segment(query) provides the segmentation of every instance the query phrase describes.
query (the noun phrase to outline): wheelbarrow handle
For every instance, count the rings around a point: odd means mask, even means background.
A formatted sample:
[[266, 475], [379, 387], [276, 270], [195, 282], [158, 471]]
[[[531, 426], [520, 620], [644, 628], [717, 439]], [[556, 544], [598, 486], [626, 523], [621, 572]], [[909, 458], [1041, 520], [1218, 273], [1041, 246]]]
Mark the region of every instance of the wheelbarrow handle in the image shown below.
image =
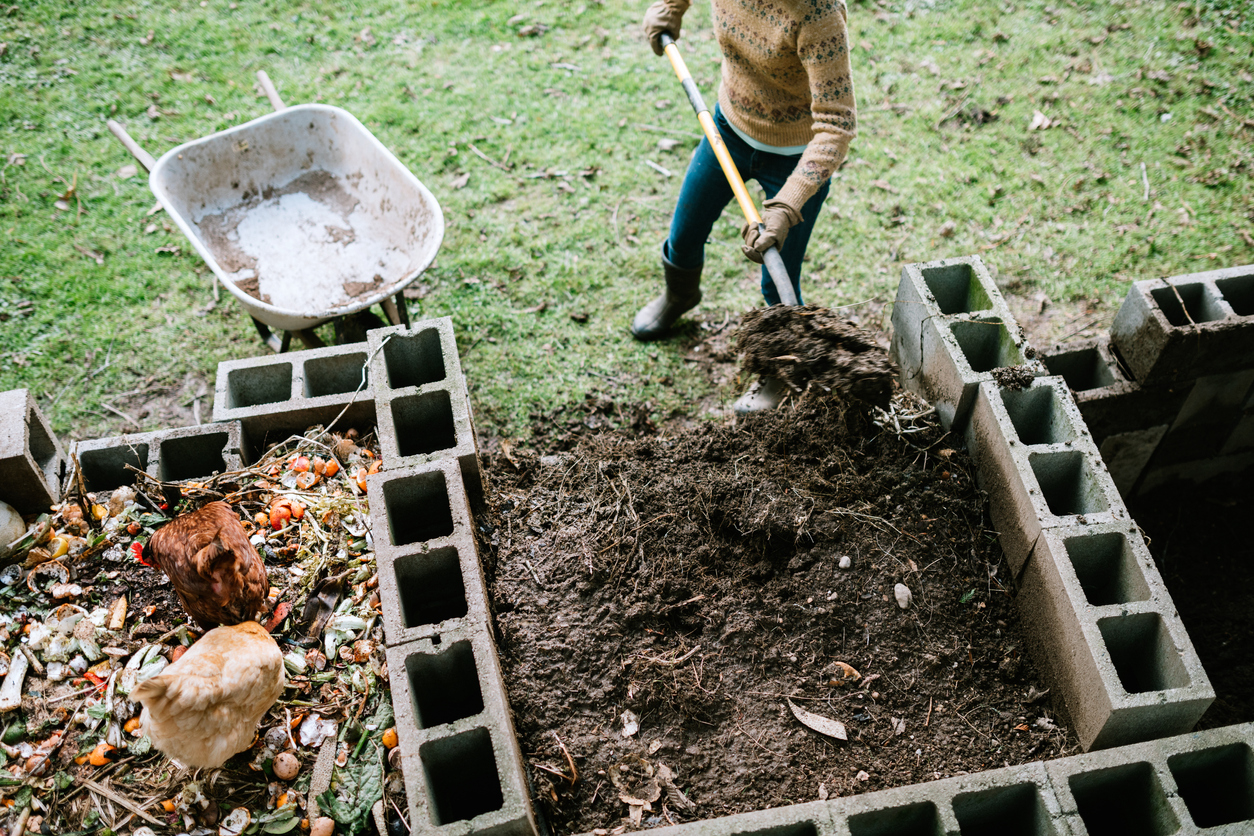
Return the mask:
[[108, 128], [136, 159], [146, 172], [151, 172], [155, 164], [156, 160], [132, 138], [121, 124], [111, 119], [106, 122]]
[[[666, 32], [659, 37], [664, 51], [683, 87], [707, 139], [726, 177], [747, 222], [757, 226], [760, 233], [766, 232], [761, 217], [722, 139], [713, 118], [687, 68], [672, 37]], [[787, 271], [777, 247], [772, 246], [763, 253], [763, 261], [782, 303], [786, 305], [798, 305], [798, 300]]]
[[263, 70], [257, 71], [257, 77], [261, 87], [276, 112], [285, 110], [286, 106], [280, 97], [273, 83], [267, 73]]

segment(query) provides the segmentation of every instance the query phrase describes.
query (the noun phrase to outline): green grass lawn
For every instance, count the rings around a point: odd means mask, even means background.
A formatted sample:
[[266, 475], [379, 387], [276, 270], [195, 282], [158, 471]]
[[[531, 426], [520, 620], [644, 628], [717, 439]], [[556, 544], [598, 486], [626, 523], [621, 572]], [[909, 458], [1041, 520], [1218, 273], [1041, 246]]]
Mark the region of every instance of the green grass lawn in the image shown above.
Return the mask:
[[[482, 430], [524, 436], [530, 416], [600, 389], [624, 400], [651, 400], [662, 413], [686, 409], [712, 385], [682, 361], [676, 344], [638, 345], [625, 332], [633, 312], [658, 291], [658, 251], [698, 127], [667, 64], [650, 52], [638, 30], [646, 2], [494, 2], [475, 0], [315, 4], [296, 2], [68, 3], [63, 0], [0, 6], [0, 388], [30, 387], [62, 438], [90, 438], [136, 429], [112, 409], [130, 413], [144, 429], [158, 429], [138, 408], [146, 397], [190, 397], [212, 382], [218, 361], [265, 353], [244, 311], [227, 292], [214, 304], [213, 276], [164, 213], [149, 214], [155, 199], [104, 121], [116, 117], [153, 154], [268, 112], [254, 75], [265, 68], [288, 103], [324, 101], [350, 110], [435, 193], [449, 227], [437, 263], [414, 284], [411, 317], [452, 316]], [[832, 306], [893, 299], [902, 263], [979, 252], [1008, 293], [1113, 313], [1131, 281], [1254, 262], [1254, 38], [1246, 3], [907, 1], [851, 4], [850, 22], [861, 129], [815, 233], [804, 283], [809, 302]], [[739, 253], [738, 219], [729, 211], [709, 246], [703, 311], [732, 315], [760, 301], [755, 270]], [[719, 64], [704, 2], [696, 0], [679, 44], [708, 100], [714, 100]]]

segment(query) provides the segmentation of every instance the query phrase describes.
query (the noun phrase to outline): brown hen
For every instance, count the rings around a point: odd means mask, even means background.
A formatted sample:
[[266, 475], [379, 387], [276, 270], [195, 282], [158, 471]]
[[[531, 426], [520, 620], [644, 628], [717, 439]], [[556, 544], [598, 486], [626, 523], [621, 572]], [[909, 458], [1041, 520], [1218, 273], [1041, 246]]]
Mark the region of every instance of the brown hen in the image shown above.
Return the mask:
[[258, 723], [281, 694], [285, 684], [284, 658], [276, 642], [259, 623], [250, 622], [216, 628], [206, 633], [183, 656], [156, 675], [138, 684], [129, 696], [144, 705], [139, 727], [157, 749], [185, 767], [220, 767], [229, 757], [251, 746]]
[[143, 549], [143, 559], [166, 573], [186, 611], [204, 628], [210, 629], [219, 625], [234, 625], [255, 619], [266, 600], [269, 584], [265, 568], [235, 512], [224, 502], [214, 501], [195, 511], [179, 516], [155, 532]]

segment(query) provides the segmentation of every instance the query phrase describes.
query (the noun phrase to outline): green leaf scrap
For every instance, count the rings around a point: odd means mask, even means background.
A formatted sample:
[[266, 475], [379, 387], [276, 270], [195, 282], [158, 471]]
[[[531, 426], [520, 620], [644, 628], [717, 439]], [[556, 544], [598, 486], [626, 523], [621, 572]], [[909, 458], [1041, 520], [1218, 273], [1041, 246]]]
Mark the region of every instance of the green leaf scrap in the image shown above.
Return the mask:
[[368, 827], [373, 805], [383, 797], [383, 767], [380, 747], [371, 747], [368, 754], [360, 760], [336, 769], [333, 778], [332, 787], [317, 797], [320, 809], [353, 834], [364, 832]]

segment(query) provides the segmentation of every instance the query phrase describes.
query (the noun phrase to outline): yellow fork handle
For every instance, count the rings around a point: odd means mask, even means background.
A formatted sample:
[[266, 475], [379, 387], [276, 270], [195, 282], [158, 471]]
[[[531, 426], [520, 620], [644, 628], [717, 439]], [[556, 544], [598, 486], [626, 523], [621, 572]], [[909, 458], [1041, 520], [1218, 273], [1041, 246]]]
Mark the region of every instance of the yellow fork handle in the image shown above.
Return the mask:
[[[706, 137], [720, 165], [747, 222], [758, 227], [760, 232], [764, 231], [760, 215], [728, 151], [709, 111], [673, 39], [669, 34], [663, 33], [660, 38], [665, 53], [686, 93]], [[798, 300], [784, 264], [777, 247], [772, 246], [763, 255], [763, 260], [782, 303], [786, 305], [798, 305]]]

